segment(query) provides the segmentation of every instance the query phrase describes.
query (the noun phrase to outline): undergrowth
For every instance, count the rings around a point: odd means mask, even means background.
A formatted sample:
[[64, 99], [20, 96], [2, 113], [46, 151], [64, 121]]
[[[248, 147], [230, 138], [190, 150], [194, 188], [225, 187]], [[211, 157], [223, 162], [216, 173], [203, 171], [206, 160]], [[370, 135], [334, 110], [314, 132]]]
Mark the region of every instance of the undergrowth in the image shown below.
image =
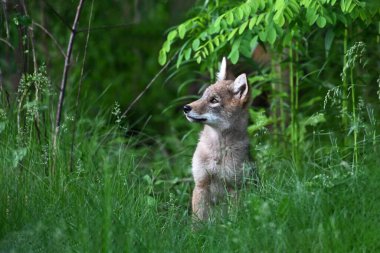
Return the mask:
[[[228, 217], [215, 217], [212, 222], [204, 224], [195, 232], [192, 228], [189, 206], [192, 184], [190, 177], [190, 162], [197, 135], [193, 132], [180, 141], [178, 134], [152, 142], [151, 137], [140, 134], [131, 137], [122, 137], [126, 129], [120, 126], [109, 128], [109, 122], [100, 116], [93, 120], [81, 119], [78, 124], [74, 166], [70, 172], [70, 154], [68, 146], [72, 137], [63, 131], [59, 148], [56, 155], [56, 174], [50, 175], [52, 153], [48, 145], [41, 146], [36, 139], [31, 139], [26, 146], [17, 141], [17, 129], [11, 115], [2, 127], [0, 151], [0, 177], [2, 188], [0, 192], [0, 252], [183, 252], [376, 252], [380, 247], [378, 232], [380, 221], [378, 214], [380, 194], [377, 185], [380, 175], [377, 167], [379, 160], [374, 151], [377, 147], [368, 142], [359, 142], [360, 158], [357, 164], [351, 164], [352, 156], [344, 157], [333, 141], [333, 132], [330, 136], [314, 133], [314, 141], [303, 145], [302, 169], [297, 168], [289, 153], [267, 141], [268, 132], [257, 133], [254, 137], [252, 152], [259, 168], [261, 182], [259, 187], [242, 189], [239, 206], [231, 206]], [[347, 151], [352, 154], [354, 146]], [[162, 145], [163, 140], [171, 145]]]

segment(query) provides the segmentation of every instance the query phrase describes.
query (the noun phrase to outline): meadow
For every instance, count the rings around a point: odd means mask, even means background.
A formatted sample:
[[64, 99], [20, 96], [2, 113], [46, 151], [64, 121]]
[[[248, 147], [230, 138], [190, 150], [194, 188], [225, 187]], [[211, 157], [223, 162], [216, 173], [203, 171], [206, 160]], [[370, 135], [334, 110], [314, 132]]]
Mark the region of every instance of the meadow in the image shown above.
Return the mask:
[[[108, 12], [102, 11], [109, 6], [105, 1], [84, 3], [78, 30], [68, 30], [63, 22], [72, 23], [79, 2], [57, 3], [46, 1], [27, 3], [20, 1], [15, 7], [5, 1], [1, 18], [0, 77], [0, 252], [380, 252], [380, 195], [378, 184], [380, 180], [380, 130], [378, 121], [380, 93], [379, 67], [380, 63], [380, 6], [374, 1], [263, 1], [190, 1], [182, 5], [174, 1], [135, 1], [115, 2]], [[182, 106], [198, 96], [215, 78], [215, 72], [222, 56], [227, 56], [234, 71], [248, 73], [254, 99], [250, 112], [250, 133], [251, 153], [260, 178], [260, 184], [241, 188], [237, 206], [229, 203], [227, 216], [214, 215], [194, 229], [190, 203], [193, 184], [191, 173], [191, 160], [202, 126], [188, 123], [182, 112]], [[62, 86], [62, 72], [65, 68], [68, 72], [61, 120], [57, 122]], [[269, 62], [263, 63], [254, 58], [255, 48], [263, 45], [270, 54]], [[57, 45], [66, 45], [70, 34], [77, 35], [71, 58], [68, 49], [62, 55]], [[102, 31], [105, 20], [118, 25], [122, 20], [131, 22], [121, 28], [111, 26]], [[38, 25], [51, 32], [49, 37]]]
[[[33, 141], [23, 150], [17, 147], [17, 131], [10, 126], [2, 131], [1, 166], [1, 235], [0, 252], [7, 252], [192, 252], [375, 252], [379, 249], [378, 230], [380, 224], [378, 183], [380, 176], [378, 169], [379, 159], [373, 147], [362, 143], [359, 163], [353, 167], [344, 161], [334, 143], [323, 143], [306, 149], [301, 169], [290, 158], [275, 152], [270, 146], [254, 150], [260, 154], [263, 164], [258, 166], [261, 178], [260, 186], [243, 189], [237, 206], [230, 206], [228, 217], [215, 217], [194, 233], [192, 229], [189, 203], [191, 195], [192, 182], [182, 179], [190, 177], [190, 159], [197, 136], [193, 131], [187, 141], [177, 140], [179, 153], [165, 156], [156, 145], [136, 147], [142, 140], [136, 137], [129, 138], [127, 142], [117, 131], [111, 133], [112, 137], [105, 141], [103, 136], [111, 134], [103, 129], [100, 115], [95, 126], [93, 120], [83, 120], [79, 121], [78, 138], [81, 147], [76, 150], [76, 158], [71, 172], [66, 150], [62, 147], [57, 155], [56, 174], [48, 176], [50, 151]], [[69, 135], [63, 135], [62, 142], [70, 141]]]

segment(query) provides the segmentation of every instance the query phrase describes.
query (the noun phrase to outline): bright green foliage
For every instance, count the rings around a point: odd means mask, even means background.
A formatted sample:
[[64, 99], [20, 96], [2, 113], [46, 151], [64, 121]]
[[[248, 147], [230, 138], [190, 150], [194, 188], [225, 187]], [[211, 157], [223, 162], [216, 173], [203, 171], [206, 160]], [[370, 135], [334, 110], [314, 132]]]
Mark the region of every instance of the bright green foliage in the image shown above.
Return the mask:
[[[328, 26], [334, 26], [341, 23], [347, 26], [359, 20], [369, 25], [380, 18], [380, 5], [374, 0], [365, 2], [348, 0], [335, 1], [319, 0], [304, 0], [300, 1], [294, 0], [247, 0], [240, 4], [235, 4], [226, 9], [227, 4], [208, 3], [207, 7], [195, 17], [186, 21], [170, 32], [159, 54], [159, 61], [161, 65], [166, 63], [171, 44], [179, 42], [180, 57], [178, 58], [177, 67], [182, 63], [182, 54], [187, 53], [186, 60], [190, 59], [190, 54], [198, 63], [211, 56], [215, 56], [218, 50], [228, 45], [231, 49], [228, 57], [232, 63], [236, 63], [240, 55], [245, 49], [241, 48], [242, 40], [250, 41], [258, 35], [261, 42], [267, 42], [272, 45], [278, 40], [288, 47], [291, 42], [287, 36], [289, 30], [297, 29], [298, 32], [308, 33], [315, 24], [320, 28]], [[192, 54], [187, 51], [192, 44]], [[304, 27], [303, 32], [296, 27]]]

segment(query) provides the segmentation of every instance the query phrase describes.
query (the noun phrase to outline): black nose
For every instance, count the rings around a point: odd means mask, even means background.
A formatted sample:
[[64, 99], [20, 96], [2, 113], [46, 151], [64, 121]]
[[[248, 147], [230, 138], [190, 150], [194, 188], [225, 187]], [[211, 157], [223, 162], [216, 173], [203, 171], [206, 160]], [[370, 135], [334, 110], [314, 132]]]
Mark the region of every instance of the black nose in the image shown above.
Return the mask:
[[185, 105], [183, 108], [184, 113], [187, 113], [191, 111], [192, 109], [192, 107], [188, 105]]

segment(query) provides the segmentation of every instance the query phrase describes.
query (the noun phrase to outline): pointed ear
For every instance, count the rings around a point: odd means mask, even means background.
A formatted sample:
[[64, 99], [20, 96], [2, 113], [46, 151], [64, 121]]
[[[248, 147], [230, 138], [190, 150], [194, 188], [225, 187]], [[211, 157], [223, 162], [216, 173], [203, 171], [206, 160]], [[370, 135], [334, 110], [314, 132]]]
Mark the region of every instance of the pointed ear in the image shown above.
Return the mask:
[[246, 74], [240, 74], [235, 80], [232, 85], [233, 91], [233, 92], [238, 98], [243, 99], [247, 96], [249, 88], [248, 85]]
[[217, 74], [217, 80], [219, 81], [226, 80], [227, 76], [227, 64], [226, 59], [227, 58], [223, 57], [220, 67], [219, 72]]

